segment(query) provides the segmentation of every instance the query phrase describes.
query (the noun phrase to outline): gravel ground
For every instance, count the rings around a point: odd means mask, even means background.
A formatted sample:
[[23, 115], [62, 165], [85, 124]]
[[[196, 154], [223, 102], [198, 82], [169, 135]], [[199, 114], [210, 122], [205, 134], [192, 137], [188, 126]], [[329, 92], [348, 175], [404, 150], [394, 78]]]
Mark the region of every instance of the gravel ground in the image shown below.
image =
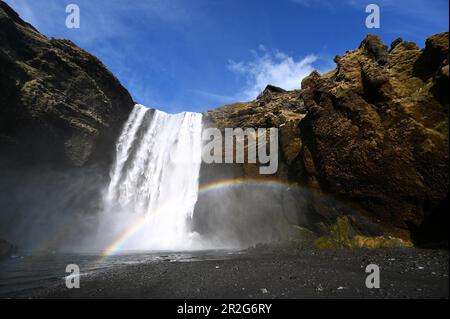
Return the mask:
[[[123, 266], [81, 277], [81, 288], [68, 290], [63, 284], [42, 290], [22, 293], [14, 297], [49, 298], [177, 298], [181, 299], [212, 298], [222, 299], [317, 298], [449, 298], [449, 251], [409, 249], [316, 251], [311, 248], [294, 252], [274, 248], [272, 249], [252, 249], [232, 259], [185, 262], [154, 262]], [[381, 289], [367, 289], [365, 285], [366, 276], [365, 269], [368, 264], [377, 264], [381, 271]]]

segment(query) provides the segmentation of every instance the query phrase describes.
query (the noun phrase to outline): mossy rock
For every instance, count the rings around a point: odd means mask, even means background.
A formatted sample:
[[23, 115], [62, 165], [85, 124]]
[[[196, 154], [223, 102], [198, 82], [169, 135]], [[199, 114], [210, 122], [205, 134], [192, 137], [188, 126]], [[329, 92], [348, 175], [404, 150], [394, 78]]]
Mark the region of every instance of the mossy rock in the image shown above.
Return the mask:
[[385, 248], [408, 247], [408, 248], [413, 247], [413, 243], [397, 238], [380, 236], [376, 237], [371, 237], [358, 235], [351, 238], [349, 234], [351, 226], [347, 215], [342, 217], [338, 218], [336, 224], [331, 226], [329, 235], [318, 238], [314, 243], [315, 247], [319, 249], [376, 249]]
[[37, 78], [39, 74], [39, 71], [36, 69], [25, 63], [21, 61], [16, 61], [16, 64], [31, 78]]
[[292, 239], [301, 241], [306, 242], [314, 242], [316, 239], [317, 241], [317, 235], [313, 232], [303, 227], [295, 225], [292, 226], [293, 232], [293, 237]]

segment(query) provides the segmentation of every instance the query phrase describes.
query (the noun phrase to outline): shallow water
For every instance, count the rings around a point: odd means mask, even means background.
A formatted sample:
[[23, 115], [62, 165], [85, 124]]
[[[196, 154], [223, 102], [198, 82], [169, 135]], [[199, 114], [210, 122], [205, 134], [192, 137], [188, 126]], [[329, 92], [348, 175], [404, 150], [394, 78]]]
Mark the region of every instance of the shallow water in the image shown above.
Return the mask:
[[119, 267], [134, 264], [144, 263], [179, 262], [192, 262], [210, 260], [222, 260], [234, 258], [242, 253], [234, 251], [213, 250], [215, 251], [171, 252], [129, 252], [106, 257], [95, 253], [76, 254], [70, 253], [25, 253], [0, 261], [0, 296], [14, 295], [23, 291], [46, 288], [54, 285], [64, 283], [65, 277], [70, 274], [66, 272], [66, 266], [70, 264], [77, 264], [80, 268], [81, 276], [92, 275], [113, 267]]

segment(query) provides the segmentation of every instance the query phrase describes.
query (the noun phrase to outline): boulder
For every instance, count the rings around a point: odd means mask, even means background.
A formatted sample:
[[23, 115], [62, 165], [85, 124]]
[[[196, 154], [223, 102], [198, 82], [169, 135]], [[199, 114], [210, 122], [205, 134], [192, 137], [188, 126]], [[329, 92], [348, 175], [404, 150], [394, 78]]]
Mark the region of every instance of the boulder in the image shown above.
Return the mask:
[[16, 252], [16, 247], [7, 241], [2, 239], [0, 239], [0, 259], [2, 259], [10, 257]]

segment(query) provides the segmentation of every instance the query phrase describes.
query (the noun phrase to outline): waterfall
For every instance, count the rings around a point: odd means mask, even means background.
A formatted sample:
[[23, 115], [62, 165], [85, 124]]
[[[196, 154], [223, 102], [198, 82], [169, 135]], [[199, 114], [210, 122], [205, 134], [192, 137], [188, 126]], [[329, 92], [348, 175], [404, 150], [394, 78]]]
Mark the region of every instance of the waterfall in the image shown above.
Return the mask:
[[104, 221], [101, 226], [100, 233], [106, 234], [114, 240], [117, 236], [123, 236], [120, 249], [125, 250], [175, 250], [195, 248], [196, 234], [190, 233], [189, 221], [192, 217], [198, 194], [199, 173], [201, 162], [201, 144], [202, 114], [188, 112], [174, 115], [136, 105], [124, 127], [116, 146], [116, 158], [111, 170], [111, 180], [104, 196]]

